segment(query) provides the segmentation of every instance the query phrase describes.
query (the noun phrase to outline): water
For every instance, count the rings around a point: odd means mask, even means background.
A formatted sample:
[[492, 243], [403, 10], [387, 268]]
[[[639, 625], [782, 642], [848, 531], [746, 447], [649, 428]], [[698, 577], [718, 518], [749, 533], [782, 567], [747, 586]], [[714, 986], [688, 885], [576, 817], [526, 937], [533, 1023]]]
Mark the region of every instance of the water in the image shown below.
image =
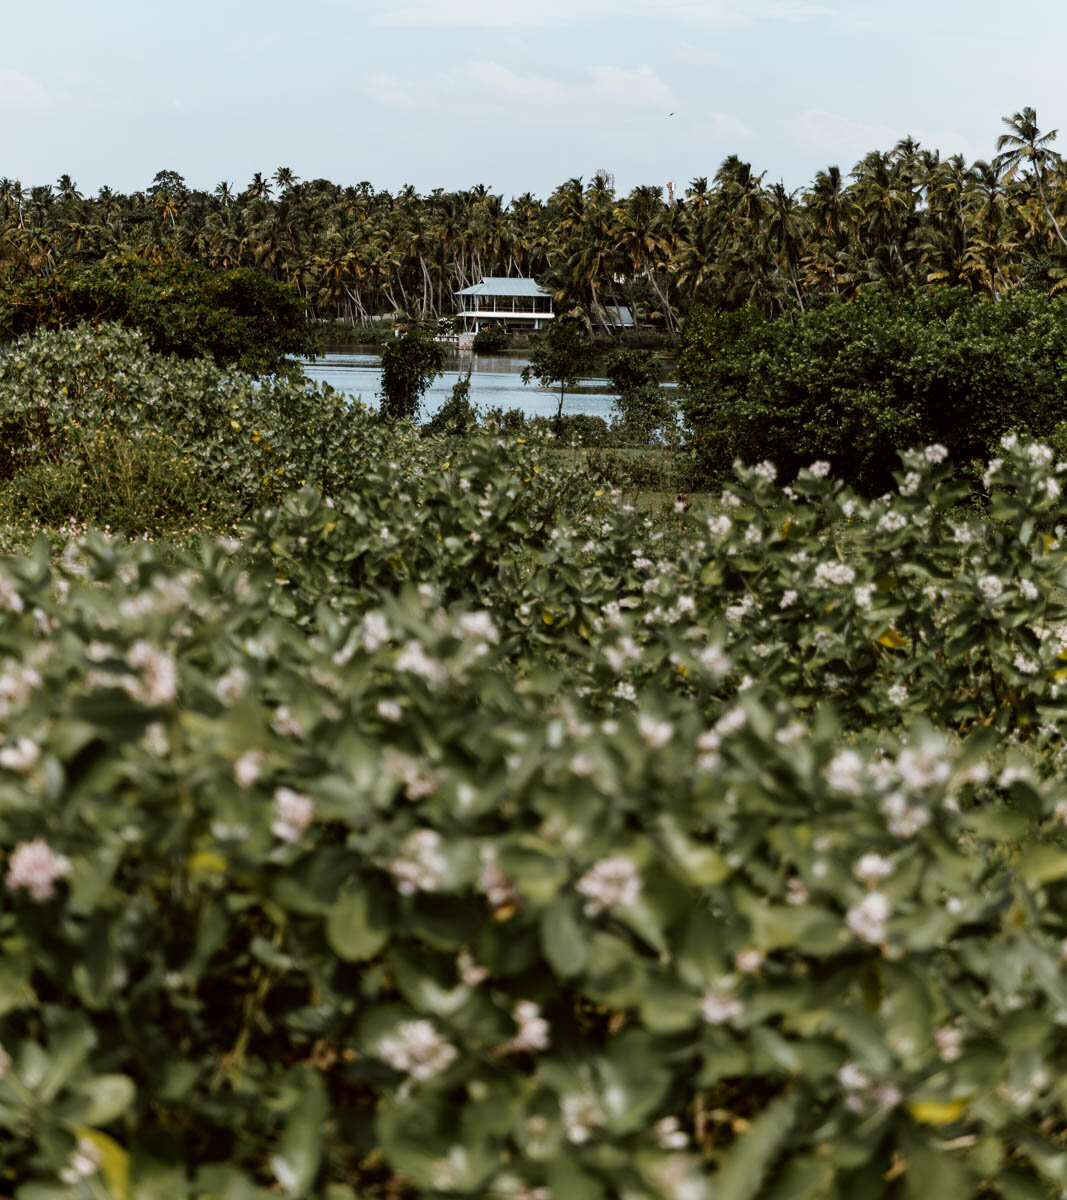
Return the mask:
[[[451, 350], [448, 355], [444, 374], [433, 381], [422, 400], [420, 420], [431, 417], [450, 396], [453, 385], [471, 367], [471, 403], [481, 410], [490, 408], [519, 409], [528, 417], [555, 417], [559, 394], [540, 388], [534, 383], [524, 387], [519, 374], [528, 363], [527, 357], [516, 355], [482, 355]], [[381, 356], [372, 349], [335, 345], [314, 361], [304, 364], [305, 375], [316, 382], [326, 382], [337, 391], [358, 396], [371, 407], [378, 407], [377, 393], [380, 389]], [[575, 395], [568, 393], [564, 403], [564, 414], [586, 414], [610, 419], [615, 413], [615, 394]], [[583, 381], [586, 386], [611, 387], [606, 378]]]

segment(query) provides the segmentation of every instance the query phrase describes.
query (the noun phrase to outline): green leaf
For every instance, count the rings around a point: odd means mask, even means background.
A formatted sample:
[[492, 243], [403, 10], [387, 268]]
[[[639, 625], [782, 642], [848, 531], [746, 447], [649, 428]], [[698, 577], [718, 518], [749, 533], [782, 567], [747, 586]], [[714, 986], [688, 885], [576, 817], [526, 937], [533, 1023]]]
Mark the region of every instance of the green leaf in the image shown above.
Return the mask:
[[125, 1112], [136, 1094], [136, 1089], [132, 1079], [122, 1074], [112, 1074], [81, 1081], [72, 1087], [74, 1103], [78, 1106], [70, 1118], [81, 1124], [95, 1126], [107, 1125]]
[[326, 918], [326, 935], [329, 945], [340, 958], [350, 962], [361, 961], [371, 958], [382, 948], [388, 938], [388, 927], [370, 894], [364, 887], [357, 890], [346, 890], [331, 907]]
[[1027, 848], [1021, 855], [1018, 868], [1020, 877], [1030, 886], [1039, 886], [1067, 876], [1067, 850], [1047, 844], [1040, 844]]
[[763, 1179], [783, 1142], [788, 1138], [796, 1118], [798, 1102], [794, 1095], [784, 1095], [772, 1102], [731, 1150], [716, 1181], [715, 1200], [755, 1200], [761, 1193]]
[[549, 962], [558, 973], [566, 977], [578, 974], [584, 967], [588, 959], [590, 947], [584, 928], [575, 915], [575, 905], [573, 899], [564, 896], [557, 899], [543, 911], [541, 919], [541, 938], [543, 950]]
[[287, 1121], [277, 1151], [270, 1159], [271, 1169], [288, 1197], [300, 1198], [308, 1195], [317, 1175], [322, 1156], [326, 1120], [329, 1108], [329, 1103], [322, 1077], [305, 1068], [301, 1073], [301, 1095]]

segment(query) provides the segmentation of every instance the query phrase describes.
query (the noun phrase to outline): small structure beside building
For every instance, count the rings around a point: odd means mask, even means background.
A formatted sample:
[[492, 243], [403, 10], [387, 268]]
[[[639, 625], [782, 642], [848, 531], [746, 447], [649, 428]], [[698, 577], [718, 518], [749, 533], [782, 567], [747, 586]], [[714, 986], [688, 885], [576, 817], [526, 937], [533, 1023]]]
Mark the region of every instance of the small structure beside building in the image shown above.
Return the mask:
[[605, 323], [609, 329], [614, 331], [629, 330], [634, 328], [634, 319], [630, 308], [626, 306], [602, 305], [601, 309]]
[[519, 277], [483, 277], [480, 283], [455, 293], [460, 308], [456, 315], [466, 333], [475, 333], [493, 324], [503, 324], [510, 333], [540, 331], [554, 316], [551, 291], [540, 286], [534, 279]]

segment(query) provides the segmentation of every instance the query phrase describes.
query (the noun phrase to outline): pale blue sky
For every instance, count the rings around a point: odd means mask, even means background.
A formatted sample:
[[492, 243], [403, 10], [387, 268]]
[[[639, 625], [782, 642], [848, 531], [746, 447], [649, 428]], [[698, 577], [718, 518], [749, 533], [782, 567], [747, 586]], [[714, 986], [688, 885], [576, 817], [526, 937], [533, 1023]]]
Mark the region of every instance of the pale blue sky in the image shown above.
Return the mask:
[[992, 157], [1001, 117], [1031, 104], [1044, 128], [1063, 127], [1062, 148], [1067, 154], [1067, 74], [1059, 68], [1067, 42], [1067, 7], [1062, 0], [1030, 0], [1026, 6], [991, 0], [308, 0], [184, 0], [179, 5], [152, 0], [51, 0], [46, 12], [8, 2], [0, 48], [0, 173], [30, 183], [51, 182], [67, 171], [84, 190], [145, 188], [159, 169], [177, 170], [194, 186], [247, 182], [253, 172], [289, 165], [300, 176], [395, 189], [407, 182], [422, 191], [485, 184], [509, 197], [527, 190], [543, 196], [569, 176], [612, 170], [619, 189], [713, 174], [723, 157], [734, 152], [791, 187], [803, 186], [818, 169], [837, 162], [846, 173], [860, 155], [909, 134], [945, 153]]

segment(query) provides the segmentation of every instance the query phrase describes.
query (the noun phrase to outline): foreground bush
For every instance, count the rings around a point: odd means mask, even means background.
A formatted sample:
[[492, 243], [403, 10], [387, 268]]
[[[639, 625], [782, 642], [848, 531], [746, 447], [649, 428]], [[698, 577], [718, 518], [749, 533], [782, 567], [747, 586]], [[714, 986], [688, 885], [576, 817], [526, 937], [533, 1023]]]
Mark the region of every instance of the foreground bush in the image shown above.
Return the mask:
[[987, 457], [1002, 434], [1018, 429], [1046, 439], [1064, 417], [1067, 389], [1067, 300], [1028, 290], [1013, 291], [995, 305], [959, 287], [923, 293], [863, 292], [855, 301], [765, 322], [743, 312], [725, 318], [697, 308], [686, 321], [678, 375], [685, 388], [684, 411], [697, 467], [708, 480], [724, 477], [736, 457], [750, 462], [769, 456], [787, 477], [815, 458], [829, 459], [836, 474], [872, 495], [888, 487], [900, 448], [925, 442], [945, 444], [958, 464]]
[[868, 506], [830, 481], [818, 462], [783, 496], [767, 464], [743, 475], [708, 521], [680, 512], [676, 545], [607, 495], [568, 508], [571, 487], [523, 442], [472, 438], [461, 457], [432, 463], [425, 445], [373, 469], [347, 497], [296, 493], [252, 521], [244, 544], [206, 542], [199, 558], [165, 565], [154, 549], [88, 537], [54, 563], [46, 552], [0, 564], [0, 871], [0, 1181], [21, 1200], [360, 1195], [716, 1200], [933, 1196], [1054, 1197], [1067, 1186], [1063, 1089], [1067, 848], [1059, 755], [1065, 625], [1060, 482], [1043, 446], [1010, 447], [988, 469], [996, 522], [962, 518], [941, 447], [908, 457], [896, 494]]

